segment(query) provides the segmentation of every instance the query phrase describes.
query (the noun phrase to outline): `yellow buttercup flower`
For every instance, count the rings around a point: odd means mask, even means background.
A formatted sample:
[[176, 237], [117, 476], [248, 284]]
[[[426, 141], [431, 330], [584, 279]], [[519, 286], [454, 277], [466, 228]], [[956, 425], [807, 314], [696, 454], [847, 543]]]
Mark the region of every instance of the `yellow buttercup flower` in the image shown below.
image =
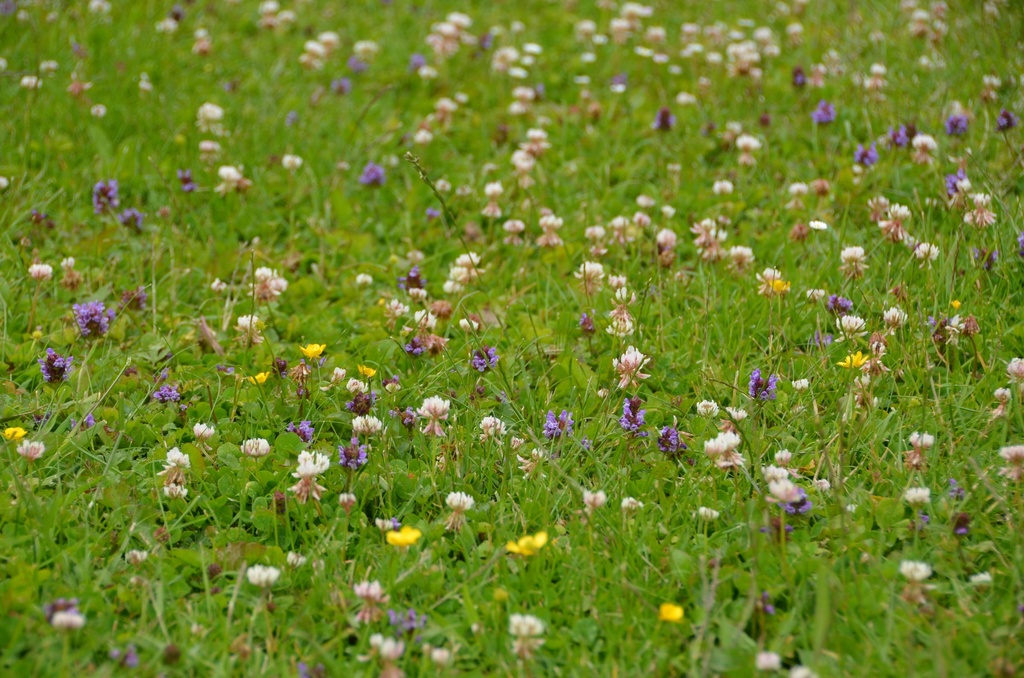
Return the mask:
[[860, 351], [858, 351], [854, 354], [848, 355], [844, 360], [837, 363], [838, 366], [850, 369], [854, 369], [862, 367], [867, 361], [867, 357]]
[[791, 282], [776, 279], [771, 281], [771, 288], [775, 294], [785, 294], [790, 290], [791, 286]]
[[548, 536], [546, 532], [542, 531], [532, 535], [527, 535], [521, 538], [517, 541], [509, 541], [506, 546], [506, 550], [511, 553], [526, 556], [531, 556], [536, 554], [548, 541]]
[[254, 384], [264, 384], [270, 375], [270, 372], [262, 372], [252, 377], [249, 377], [249, 381]]
[[315, 344], [312, 343], [304, 347], [300, 346], [300, 350], [307, 359], [315, 359], [321, 356], [327, 345]]
[[376, 369], [363, 365], [359, 365], [357, 368], [359, 374], [364, 377], [369, 378], [373, 377], [377, 373]]
[[406, 548], [417, 543], [423, 534], [419, 529], [408, 526], [402, 526], [399, 531], [391, 530], [386, 533], [386, 540], [388, 544], [402, 548]]
[[953, 309], [955, 310], [959, 310], [961, 306], [961, 302], [958, 300], [953, 300], [950, 304]]
[[659, 608], [658, 620], [673, 623], [681, 623], [684, 616], [684, 611], [683, 607], [672, 603], [662, 603]]
[[3, 436], [6, 440], [15, 441], [22, 439], [27, 435], [27, 431], [25, 429], [18, 427], [8, 427], [3, 432]]

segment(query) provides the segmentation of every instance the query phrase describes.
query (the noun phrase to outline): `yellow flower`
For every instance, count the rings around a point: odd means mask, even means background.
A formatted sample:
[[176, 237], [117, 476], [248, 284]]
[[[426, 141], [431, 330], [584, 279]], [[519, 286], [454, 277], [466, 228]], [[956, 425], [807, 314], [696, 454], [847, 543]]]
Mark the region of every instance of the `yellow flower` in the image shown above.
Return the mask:
[[4, 429], [3, 436], [6, 440], [15, 441], [22, 439], [27, 435], [27, 431], [25, 429], [18, 427], [12, 427]]
[[265, 383], [270, 374], [269, 372], [262, 372], [252, 377], [249, 377], [249, 381], [254, 384], [259, 384], [261, 385]]
[[402, 548], [406, 548], [417, 543], [423, 533], [418, 529], [406, 525], [401, 527], [400, 531], [391, 530], [386, 533], [386, 540], [388, 544]]
[[359, 374], [364, 377], [369, 378], [373, 377], [376, 374], [377, 370], [373, 368], [367, 366], [359, 365], [357, 369]]
[[684, 611], [683, 607], [672, 603], [662, 603], [659, 608], [658, 620], [673, 623], [681, 623], [684, 616]]
[[771, 285], [772, 291], [776, 294], [784, 294], [788, 292], [791, 287], [791, 282], [777, 279], [771, 281]]
[[535, 555], [547, 542], [548, 536], [546, 532], [542, 531], [534, 535], [527, 535], [521, 538], [517, 541], [509, 541], [506, 546], [506, 550], [512, 553], [527, 556]]
[[849, 355], [843, 360], [836, 364], [839, 366], [849, 369], [853, 368], [853, 369], [862, 367], [867, 361], [867, 357], [860, 351]]
[[955, 310], [959, 310], [961, 306], [961, 302], [958, 300], [954, 300], [950, 303], [951, 307]]
[[326, 345], [314, 344], [310, 344], [304, 347], [300, 346], [300, 350], [307, 359], [314, 359], [320, 357], [320, 356], [326, 348]]

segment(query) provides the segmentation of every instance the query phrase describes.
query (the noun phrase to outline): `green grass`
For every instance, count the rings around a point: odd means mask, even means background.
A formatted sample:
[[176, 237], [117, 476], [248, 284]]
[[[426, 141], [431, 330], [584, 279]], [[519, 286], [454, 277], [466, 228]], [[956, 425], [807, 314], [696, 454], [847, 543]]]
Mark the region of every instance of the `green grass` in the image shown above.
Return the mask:
[[[0, 441], [0, 668], [13, 676], [128, 673], [109, 652], [135, 646], [141, 675], [299, 675], [299, 661], [328, 675], [751, 675], [759, 652], [778, 652], [784, 671], [803, 665], [819, 675], [1011, 675], [1021, 669], [1023, 487], [1001, 475], [1000, 448], [1024, 443], [1024, 410], [1006, 365], [1024, 354], [1024, 301], [1022, 128], [996, 129], [1003, 108], [1024, 116], [1021, 8], [1014, 3], [949, 1], [944, 34], [931, 41], [910, 35], [911, 13], [890, 2], [811, 2], [799, 18], [762, 2], [660, 3], [625, 44], [585, 45], [573, 35], [577, 21], [591, 19], [603, 35], [619, 12], [589, 2], [453, 3], [298, 2], [293, 25], [260, 29], [257, 3], [187, 3], [176, 33], [156, 32], [173, 3], [116, 3], [105, 19], [80, 2], [38, 2], [0, 18], [0, 149], [0, 218], [5, 246], [0, 249], [0, 429], [25, 428], [24, 440]], [[378, 580], [391, 600], [381, 608], [427, 615], [395, 663], [373, 655], [371, 635], [397, 636], [386, 618], [359, 624], [355, 583]], [[347, 385], [367, 365], [383, 430], [369, 438], [368, 463], [352, 472], [335, 462], [353, 434]], [[759, 81], [708, 62], [708, 51], [726, 55], [731, 29], [751, 40], [756, 26], [769, 26], [780, 54], [761, 56]], [[910, 208], [909, 235], [940, 248], [936, 261], [922, 267], [909, 245], [884, 241], [866, 203], [877, 195]], [[868, 345], [892, 305], [908, 314], [904, 327], [886, 334], [885, 371], [862, 387], [838, 362]], [[689, 228], [707, 218], [723, 220], [729, 246], [750, 246], [756, 258], [745, 271], [701, 259]], [[466, 43], [447, 60], [434, 55], [425, 37], [451, 11], [468, 11], [473, 36], [493, 35], [489, 50]], [[813, 509], [789, 516], [774, 502], [763, 470], [782, 448]], [[948, 200], [944, 178], [962, 166], [997, 218], [984, 230], [964, 224], [964, 204]], [[861, 337], [819, 346], [815, 333], [838, 335], [835, 315], [806, 296], [811, 288], [848, 298], [867, 325]], [[302, 504], [290, 489], [300, 451], [323, 452], [335, 463], [319, 477], [323, 497]], [[441, 300], [451, 305], [433, 331], [448, 342], [436, 355], [409, 356], [417, 312]], [[402, 425], [401, 414], [434, 395], [451, 401], [442, 438]], [[519, 186], [511, 157], [531, 129], [545, 129], [551, 147], [536, 160], [531, 186]], [[890, 148], [887, 131], [904, 123], [936, 138], [933, 163], [916, 164], [908, 148]], [[743, 469], [719, 470], [704, 445], [730, 425], [740, 435]], [[531, 614], [544, 622], [543, 646], [517, 657], [509, 627], [512, 614]], [[491, 69], [496, 48], [543, 46], [523, 80]], [[71, 307], [94, 300], [117, 312], [105, 336], [82, 336]], [[649, 378], [622, 391], [612, 361], [632, 345], [649, 357]], [[635, 331], [623, 338], [605, 332], [616, 306], [610, 275], [624, 275]], [[189, 456], [184, 498], [168, 497], [161, 471], [172, 447]], [[336, 30], [341, 46], [312, 72], [298, 63], [305, 41]], [[43, 607], [73, 597], [86, 623], [78, 631], [53, 628]], [[460, 291], [442, 288], [457, 257], [477, 253], [483, 273]], [[251, 281], [260, 266], [277, 270], [290, 284], [274, 301], [255, 299]], [[37, 362], [49, 348], [75, 359], [68, 381], [47, 384]], [[954, 316], [976, 318], [978, 333], [943, 343], [928, 322]], [[624, 398], [636, 395], [646, 410], [645, 437], [629, 437], [619, 424]], [[388, 544], [377, 522], [395, 518], [423, 533], [407, 550]], [[476, 498], [462, 531], [446, 531], [450, 491]], [[216, 194], [220, 166], [239, 166], [253, 185], [246, 193]], [[752, 370], [780, 376], [776, 399], [754, 401], [746, 391]], [[197, 130], [197, 109], [208, 101], [224, 108], [224, 137]], [[741, 166], [729, 122], [762, 141], [753, 166]], [[681, 23], [723, 27], [698, 37], [705, 54], [682, 57]], [[600, 261], [606, 274], [602, 289], [588, 295], [574, 274], [584, 261]], [[537, 247], [543, 209], [563, 218], [559, 247]], [[830, 191], [791, 208], [790, 183], [827, 179]], [[766, 299], [755, 276], [771, 266], [791, 285], [787, 295]], [[429, 297], [416, 300], [396, 282], [419, 259]], [[93, 186], [117, 179], [121, 206], [94, 212]], [[550, 539], [535, 556], [511, 555], [505, 544], [544, 530]], [[571, 436], [545, 438], [545, 416], [566, 409], [576, 422]], [[793, 87], [793, 68], [828, 64], [824, 87]], [[300, 345], [327, 345], [299, 396]], [[919, 469], [904, 463], [913, 431], [936, 437]], [[359, 40], [375, 40], [381, 49], [363, 73], [346, 64]], [[844, 276], [839, 253], [851, 245], [866, 249], [864, 276]], [[673, 457], [658, 450], [659, 431], [675, 424], [689, 448]], [[640, 211], [651, 219], [619, 244], [610, 222]], [[514, 87], [544, 87], [525, 115], [510, 114]], [[486, 183], [502, 182], [501, 218], [483, 217]], [[490, 415], [507, 424], [503, 444], [480, 440], [480, 421]], [[264, 591], [244, 571], [256, 564], [280, 568], [280, 579]], [[875, 141], [880, 159], [863, 172], [853, 170], [855, 148]], [[924, 585], [910, 584], [899, 570], [910, 559], [934, 568]], [[887, 66], [887, 87], [878, 95], [861, 85], [875, 62]], [[957, 101], [970, 117], [965, 136], [943, 131]], [[462, 100], [447, 126], [429, 117], [442, 97]], [[240, 315], [261, 318], [258, 346], [234, 329]], [[34, 91], [19, 84], [49, 58], [59, 63]], [[477, 372], [469, 358], [487, 346], [501, 357], [493, 369]], [[370, 161], [386, 170], [383, 186], [363, 186], [358, 179]], [[253, 437], [271, 442], [267, 457], [248, 458], [240, 445]], [[525, 245], [506, 244], [505, 220], [523, 220]], [[815, 218], [830, 225], [797, 242], [789, 230]], [[903, 497], [914, 486], [932, 490], [928, 505], [915, 510]], [[659, 259], [656, 233], [675, 232], [674, 257]], [[836, 106], [834, 123], [812, 124], [819, 99]], [[45, 454], [31, 462], [16, 451], [25, 440], [45, 443]], [[213, 41], [208, 56], [193, 54], [194, 32], [202, 27]], [[682, 623], [658, 621], [662, 602], [684, 607]], [[122, 293], [142, 287], [145, 309], [121, 308]], [[598, 256], [584, 230], [599, 223], [608, 231]], [[53, 279], [37, 283], [27, 273], [34, 262], [53, 266]], [[608, 502], [588, 515], [582, 493], [599, 489]], [[426, 80], [408, 68], [415, 52], [438, 74]], [[395, 326], [384, 313], [390, 299], [411, 307]], [[670, 132], [651, 128], [663, 105], [676, 117]], [[146, 213], [138, 231], [117, 218], [128, 207]], [[432, 663], [426, 645], [454, 652], [445, 669]], [[306, 420], [316, 431], [308, 444], [285, 427]], [[181, 401], [163, 404], [152, 397], [164, 385], [175, 386]], [[529, 476], [518, 466], [536, 448], [546, 456]], [[64, 257], [74, 257], [80, 285], [65, 285]], [[197, 422], [217, 429], [206, 450], [195, 437]], [[1002, 416], [992, 417], [1000, 387], [1013, 392]], [[190, 169], [199, 190], [183, 192], [177, 170]], [[220, 158], [204, 161], [199, 142], [218, 141]], [[663, 47], [644, 39], [650, 25], [667, 29]], [[984, 97], [986, 74], [1001, 78], [995, 101]], [[669, 55], [664, 65], [635, 52], [638, 45]], [[716, 417], [697, 414], [703, 399], [722, 406]], [[294, 173], [281, 167], [285, 153], [304, 159]], [[789, 41], [787, 25], [803, 24], [803, 43]], [[412, 142], [421, 125], [433, 130], [429, 145]], [[596, 333], [580, 331], [582, 312], [595, 319]], [[71, 96], [72, 73], [92, 88]], [[336, 95], [331, 83], [344, 76], [352, 91]], [[973, 250], [999, 251], [990, 268]], [[625, 496], [644, 503], [637, 511], [619, 509]], [[697, 96], [696, 106], [675, 103], [680, 91]], [[712, 192], [721, 179], [734, 183], [731, 195]], [[357, 497], [349, 512], [338, 501], [343, 491]], [[202, 318], [223, 354], [203, 339]]]

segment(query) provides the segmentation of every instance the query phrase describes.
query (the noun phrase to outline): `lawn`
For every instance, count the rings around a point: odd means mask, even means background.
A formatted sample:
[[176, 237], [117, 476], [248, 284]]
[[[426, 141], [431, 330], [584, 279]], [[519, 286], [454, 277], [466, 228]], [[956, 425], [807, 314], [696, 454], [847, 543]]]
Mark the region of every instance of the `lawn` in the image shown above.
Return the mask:
[[1024, 126], [1024, 7], [1013, 0], [824, 0], [619, 3], [563, 0], [459, 4], [444, 1], [2, 0], [0, 4], [0, 370], [0, 672], [8, 675], [385, 676], [1012, 676], [1024, 671]]

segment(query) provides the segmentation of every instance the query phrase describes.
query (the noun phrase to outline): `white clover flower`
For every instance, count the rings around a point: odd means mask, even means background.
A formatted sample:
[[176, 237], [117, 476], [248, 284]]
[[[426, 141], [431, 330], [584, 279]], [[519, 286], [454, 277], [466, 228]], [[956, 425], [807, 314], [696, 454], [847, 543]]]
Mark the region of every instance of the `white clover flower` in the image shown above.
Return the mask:
[[270, 452], [271, 447], [268, 441], [262, 438], [257, 438], [253, 439], [248, 439], [242, 442], [241, 447], [242, 452], [247, 456], [257, 458], [265, 456]]
[[643, 508], [644, 503], [632, 497], [627, 496], [623, 498], [620, 504], [620, 507], [623, 512], [632, 512]]
[[383, 422], [378, 418], [372, 415], [356, 416], [352, 421], [353, 432], [358, 435], [372, 436], [378, 434], [383, 428]]
[[280, 576], [280, 570], [275, 567], [257, 564], [249, 567], [246, 571], [247, 578], [250, 584], [266, 589], [272, 587], [276, 582]]
[[73, 609], [54, 612], [50, 619], [51, 626], [59, 630], [79, 630], [84, 626], [86, 620], [84, 615], [76, 609]]
[[779, 671], [781, 668], [781, 658], [777, 653], [765, 651], [757, 652], [755, 659], [755, 668], [759, 671]]
[[215, 433], [215, 428], [204, 423], [196, 423], [193, 427], [193, 434], [197, 440], [203, 442], [209, 440]]
[[708, 418], [712, 418], [718, 415], [719, 411], [719, 406], [714, 401], [708, 400], [704, 400], [697, 403], [696, 407], [697, 413], [701, 416]]
[[916, 583], [921, 582], [930, 577], [932, 573], [932, 569], [930, 565], [921, 561], [903, 560], [900, 565], [900, 574], [910, 581]]
[[904, 498], [911, 506], [921, 506], [930, 503], [930, 489], [926, 487], [911, 487], [906, 490], [904, 494]]
[[31, 265], [28, 270], [28, 273], [31, 278], [37, 282], [44, 282], [52, 279], [53, 267], [47, 264], [36, 263]]
[[494, 440], [501, 445], [501, 438], [506, 434], [507, 428], [504, 422], [499, 418], [492, 416], [486, 416], [480, 423], [481, 434], [480, 438], [481, 442], [485, 442], [489, 440]]
[[710, 522], [717, 520], [720, 516], [720, 512], [716, 510], [704, 506], [698, 507], [697, 514], [701, 520]]
[[145, 550], [130, 550], [125, 553], [125, 561], [134, 566], [138, 566], [149, 558], [149, 552]]
[[42, 457], [45, 452], [45, 444], [40, 441], [32, 441], [25, 439], [17, 446], [16, 450], [19, 455], [29, 461], [35, 461]]
[[602, 489], [595, 492], [587, 490], [583, 490], [583, 502], [587, 513], [592, 513], [593, 511], [602, 507], [606, 504], [607, 500], [606, 494]]

